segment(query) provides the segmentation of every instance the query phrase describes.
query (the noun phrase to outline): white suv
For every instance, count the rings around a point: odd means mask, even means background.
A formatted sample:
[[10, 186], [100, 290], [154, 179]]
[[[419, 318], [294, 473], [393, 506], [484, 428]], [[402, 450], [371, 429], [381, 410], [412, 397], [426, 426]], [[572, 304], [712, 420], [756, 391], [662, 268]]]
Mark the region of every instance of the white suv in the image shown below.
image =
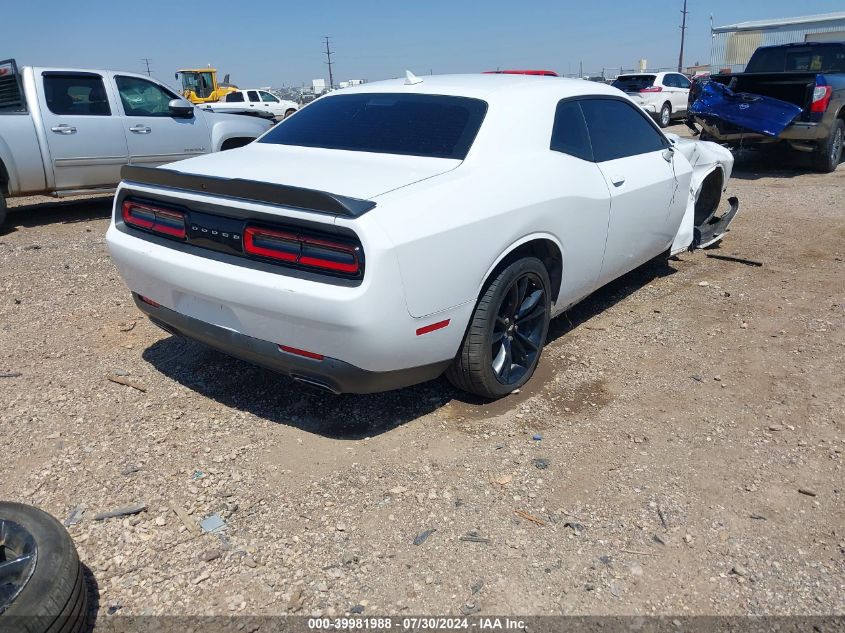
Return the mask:
[[657, 73], [643, 73], [619, 75], [612, 85], [626, 93], [634, 102], [655, 118], [661, 128], [667, 127], [673, 118], [679, 118], [686, 115], [689, 92], [691, 85], [690, 80], [681, 73], [673, 72], [659, 72]]

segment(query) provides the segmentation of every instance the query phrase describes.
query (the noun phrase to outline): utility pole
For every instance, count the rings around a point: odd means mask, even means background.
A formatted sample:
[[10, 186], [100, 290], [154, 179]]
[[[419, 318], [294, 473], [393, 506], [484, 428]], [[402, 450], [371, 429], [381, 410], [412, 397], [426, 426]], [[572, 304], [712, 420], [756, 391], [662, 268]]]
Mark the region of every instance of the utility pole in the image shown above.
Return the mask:
[[579, 78], [583, 78], [583, 63], [581, 60], [579, 63]]
[[688, 13], [687, 8], [687, 0], [684, 0], [683, 8], [681, 12], [682, 14], [681, 37], [679, 57], [678, 66], [678, 72], [681, 73], [683, 72], [683, 65], [684, 47], [686, 24], [686, 17]]
[[334, 82], [333, 81], [332, 63], [331, 56], [333, 52], [330, 49], [330, 36], [325, 36], [326, 49], [325, 53], [327, 57], [327, 61], [325, 62], [328, 66], [329, 78], [329, 90], [333, 89]]
[[149, 58], [142, 58], [141, 61], [145, 63], [146, 67], [146, 72], [150, 77], [151, 75], [150, 62], [153, 61]]

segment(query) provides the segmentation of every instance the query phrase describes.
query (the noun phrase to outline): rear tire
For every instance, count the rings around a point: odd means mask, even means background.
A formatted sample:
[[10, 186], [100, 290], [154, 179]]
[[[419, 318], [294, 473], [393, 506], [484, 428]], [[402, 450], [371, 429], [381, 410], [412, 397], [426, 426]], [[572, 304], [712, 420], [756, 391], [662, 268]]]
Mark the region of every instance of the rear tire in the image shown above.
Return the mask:
[[[82, 567], [72, 540], [61, 524], [49, 514], [31, 506], [8, 502], [0, 502], [0, 520], [6, 525], [28, 534], [37, 551], [34, 565], [27, 580], [12, 599], [5, 611], [0, 612], [0, 630], [18, 633], [76, 633], [83, 630], [87, 623], [87, 587]], [[6, 545], [0, 548], [0, 561], [13, 560], [21, 555], [7, 539]]]
[[842, 159], [843, 147], [843, 139], [845, 139], [845, 122], [841, 119], [837, 119], [834, 124], [828, 137], [819, 150], [813, 154], [813, 165], [816, 170], [826, 174], [835, 171]]
[[7, 206], [4, 197], [0, 194], [0, 229], [1, 231], [7, 216]]
[[657, 122], [660, 128], [666, 128], [670, 124], [672, 111], [671, 105], [668, 102], [663, 104], [657, 118]]
[[292, 109], [288, 109], [284, 114], [283, 120], [284, 119], [286, 119], [291, 116], [297, 112], [297, 110], [290, 108]]
[[502, 270], [486, 288], [477, 304], [459, 352], [446, 373], [447, 378], [457, 388], [484, 398], [495, 399], [505, 396], [526, 383], [534, 373], [547, 336], [550, 316], [550, 284], [548, 272], [541, 261], [533, 257], [527, 257], [516, 261]]

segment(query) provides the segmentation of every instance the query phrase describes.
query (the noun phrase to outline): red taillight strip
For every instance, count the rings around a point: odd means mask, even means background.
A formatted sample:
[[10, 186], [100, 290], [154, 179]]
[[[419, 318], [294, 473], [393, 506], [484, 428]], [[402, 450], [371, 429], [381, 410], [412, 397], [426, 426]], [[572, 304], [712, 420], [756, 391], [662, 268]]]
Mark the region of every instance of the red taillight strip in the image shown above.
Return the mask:
[[285, 261], [295, 262], [299, 257], [299, 253], [288, 253], [273, 249], [260, 246], [255, 243], [256, 237], [264, 236], [274, 239], [290, 242], [296, 245], [298, 250], [301, 248], [297, 235], [281, 231], [275, 231], [267, 229], [257, 229], [253, 227], [248, 227], [244, 232], [244, 251], [248, 253]]
[[[298, 264], [303, 266], [348, 274], [356, 274], [360, 272], [361, 266], [358, 247], [350, 245], [293, 233], [255, 227], [247, 227], [244, 232], [244, 253]], [[298, 252], [287, 252], [260, 245], [255, 241], [265, 236], [271, 239], [283, 240], [296, 248]], [[309, 245], [316, 250], [331, 251], [345, 255], [351, 258], [351, 262], [335, 261], [326, 257], [320, 257], [320, 252], [308, 252]]]
[[161, 307], [159, 303], [158, 303], [153, 300], [141, 295], [138, 295], [139, 299], [143, 302], [151, 306], [156, 308]]
[[278, 347], [280, 351], [296, 355], [315, 360], [321, 361], [325, 358], [323, 355], [292, 347], [280, 344]]
[[416, 335], [419, 336], [447, 327], [450, 323], [450, 319], [446, 319], [426, 326], [421, 327], [416, 330]]
[[[124, 201], [122, 205], [122, 216], [124, 223], [130, 226], [182, 239], [186, 238], [185, 217], [184, 212], [156, 207], [131, 201]], [[135, 211], [139, 211], [142, 215], [137, 215]]]

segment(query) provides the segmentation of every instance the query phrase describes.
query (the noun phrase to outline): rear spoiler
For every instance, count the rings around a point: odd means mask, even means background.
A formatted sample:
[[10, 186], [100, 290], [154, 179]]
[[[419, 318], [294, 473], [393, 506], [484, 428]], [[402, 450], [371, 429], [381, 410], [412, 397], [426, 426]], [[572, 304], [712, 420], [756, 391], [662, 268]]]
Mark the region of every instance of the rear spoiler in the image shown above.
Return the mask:
[[221, 196], [242, 200], [329, 214], [358, 217], [375, 207], [376, 203], [370, 201], [333, 194], [317, 190], [236, 178], [232, 179], [209, 176], [190, 174], [168, 169], [133, 166], [126, 165], [121, 170], [121, 180], [131, 183], [159, 186], [183, 191]]

